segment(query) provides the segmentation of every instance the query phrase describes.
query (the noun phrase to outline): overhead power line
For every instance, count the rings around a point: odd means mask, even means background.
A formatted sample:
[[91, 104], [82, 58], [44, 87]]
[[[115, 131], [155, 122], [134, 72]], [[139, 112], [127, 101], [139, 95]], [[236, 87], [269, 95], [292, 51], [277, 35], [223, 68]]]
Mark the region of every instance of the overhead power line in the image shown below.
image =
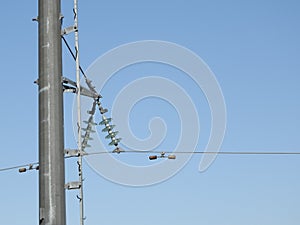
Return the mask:
[[[270, 152], [266, 151], [239, 151], [241, 152], [233, 151], [219, 151], [221, 152], [215, 151], [185, 151], [179, 151], [175, 152], [169, 151], [144, 151], [132, 150], [129, 150], [125, 151], [121, 151], [116, 153], [125, 154], [129, 154], [127, 153], [136, 154], [161, 154], [162, 152], [168, 154], [208, 154], [229, 155], [300, 155], [300, 152], [295, 151], [295, 152], [292, 151], [288, 152], [284, 151], [278, 152], [274, 151]], [[39, 162], [36, 162], [32, 163], [20, 165], [9, 167], [4, 168], [0, 168], [0, 172], [2, 172], [10, 170], [18, 169], [22, 167], [28, 167], [39, 164]], [[98, 152], [84, 153], [83, 157], [84, 156], [94, 155], [107, 154], [112, 154], [117, 152], [115, 151], [100, 151]], [[70, 156], [66, 156], [65, 158], [71, 158]]]
[[0, 172], [11, 170], [16, 169], [18, 169], [22, 167], [29, 167], [34, 165], [38, 165], [40, 163], [37, 162], [33, 163], [27, 164], [15, 166], [3, 168], [0, 169]]
[[[253, 152], [251, 151], [242, 151], [238, 152], [232, 151], [219, 151], [221, 152], [215, 151], [169, 151], [155, 151], [129, 150], [125, 150], [127, 151], [123, 151], [119, 152], [122, 154], [127, 153], [137, 153], [141, 154], [145, 153], [150, 154], [156, 153], [158, 154], [162, 152], [169, 154], [171, 153], [174, 154], [215, 154], [234, 155], [300, 155], [300, 152], [270, 152], [266, 151], [262, 152], [258, 151]], [[85, 155], [95, 155], [99, 154], [116, 153], [115, 151], [101, 151], [97, 152], [85, 153]]]
[[221, 152], [215, 151], [197, 151], [193, 152], [166, 152], [164, 153], [182, 154], [216, 154], [233, 155], [300, 155], [300, 152], [249, 152], [251, 151], [246, 152], [242, 152], [226, 151], [219, 151]]

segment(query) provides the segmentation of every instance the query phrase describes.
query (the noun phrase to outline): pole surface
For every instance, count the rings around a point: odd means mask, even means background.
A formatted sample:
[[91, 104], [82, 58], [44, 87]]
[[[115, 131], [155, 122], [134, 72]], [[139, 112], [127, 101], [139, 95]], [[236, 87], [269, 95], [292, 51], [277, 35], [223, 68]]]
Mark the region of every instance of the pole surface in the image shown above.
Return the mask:
[[39, 32], [38, 36], [39, 42], [38, 46], [39, 48], [39, 224], [52, 225], [66, 225], [65, 192], [64, 186], [65, 182], [64, 153], [63, 108], [62, 72], [61, 27], [60, 0], [39, 0], [38, 14], [39, 28]]

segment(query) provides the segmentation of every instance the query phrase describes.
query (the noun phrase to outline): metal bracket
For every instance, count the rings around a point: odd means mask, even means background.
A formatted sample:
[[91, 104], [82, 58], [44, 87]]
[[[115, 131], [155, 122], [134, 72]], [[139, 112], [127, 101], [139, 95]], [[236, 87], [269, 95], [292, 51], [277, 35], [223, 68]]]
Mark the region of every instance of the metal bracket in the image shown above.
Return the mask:
[[76, 88], [65, 85], [63, 85], [63, 92], [66, 93], [66, 92], [71, 93], [76, 93], [77, 89]]
[[73, 32], [74, 32], [78, 31], [77, 27], [73, 25], [74, 26], [70, 26], [66, 28], [65, 28], [61, 31], [61, 35], [67, 35]]
[[[73, 81], [65, 77], [62, 77], [63, 88], [63, 92], [77, 93], [77, 86], [76, 82]], [[94, 90], [92, 91], [84, 87], [80, 86], [81, 90], [81, 95], [95, 99], [98, 99], [103, 97], [95, 91]], [[33, 82], [38, 85], [39, 85], [39, 79], [38, 79]], [[66, 85], [67, 84], [69, 85]], [[72, 86], [69, 86], [70, 85]]]
[[32, 21], [37, 22], [39, 22], [39, 17], [38, 16], [34, 18], [32, 18]]
[[[62, 81], [64, 89], [64, 92], [68, 92], [77, 93], [77, 86], [76, 82], [73, 81], [65, 77], [62, 77]], [[80, 86], [80, 89], [81, 95], [95, 99], [101, 98], [102, 96], [95, 91], [92, 91], [84, 87]], [[72, 86], [70, 86], [64, 85], [64, 84], [68, 84]]]
[[39, 224], [42, 224], [43, 220], [44, 222], [45, 216], [45, 208], [39, 208]]
[[67, 84], [69, 84], [75, 87], [76, 87], [77, 83], [76, 85], [76, 82], [69, 79], [65, 77], [62, 77], [62, 83]]
[[[64, 151], [65, 157], [76, 157], [80, 156], [80, 151], [77, 149], [65, 149]], [[87, 153], [83, 151], [82, 151], [81, 155], [83, 156], [88, 154]]]
[[80, 154], [79, 150], [77, 149], [65, 149], [64, 152], [66, 157], [78, 157]]
[[70, 182], [66, 184], [65, 185], [65, 189], [70, 190], [80, 189], [81, 187], [81, 183], [78, 181], [73, 181], [75, 182]]

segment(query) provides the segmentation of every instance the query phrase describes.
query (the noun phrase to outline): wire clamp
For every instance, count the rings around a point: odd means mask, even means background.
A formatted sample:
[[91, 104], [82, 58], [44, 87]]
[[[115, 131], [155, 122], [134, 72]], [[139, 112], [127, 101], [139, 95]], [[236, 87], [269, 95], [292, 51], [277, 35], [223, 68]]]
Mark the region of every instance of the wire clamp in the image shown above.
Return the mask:
[[70, 182], [66, 184], [65, 185], [65, 189], [70, 190], [80, 189], [81, 187], [81, 183], [78, 181], [73, 181], [75, 182]]
[[70, 26], [65, 28], [61, 31], [61, 35], [67, 35], [73, 32], [74, 32], [78, 31], [77, 27], [73, 25], [74, 26]]
[[66, 149], [64, 150], [65, 156], [66, 157], [77, 157], [81, 154], [80, 153], [78, 149]]

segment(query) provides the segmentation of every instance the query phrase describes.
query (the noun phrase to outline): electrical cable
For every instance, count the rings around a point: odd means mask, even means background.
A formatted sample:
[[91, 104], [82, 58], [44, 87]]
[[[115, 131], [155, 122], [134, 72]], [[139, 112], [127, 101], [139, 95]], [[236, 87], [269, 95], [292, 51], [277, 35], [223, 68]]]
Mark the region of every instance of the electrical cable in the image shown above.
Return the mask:
[[[181, 151], [176, 152], [166, 151], [145, 151], [129, 150], [127, 151], [123, 151], [119, 153], [115, 153], [114, 151], [103, 151], [87, 153], [84, 153], [83, 156], [95, 155], [104, 154], [119, 154], [134, 153], [143, 154], [141, 153], [148, 154], [161, 154], [162, 152], [168, 154], [208, 154], [229, 155], [300, 155], [300, 152], [271, 152], [264, 151], [264, 152], [257, 151], [253, 152], [249, 151], [238, 152], [230, 151], [219, 151], [221, 152], [213, 151], [207, 151], [209, 152], [201, 151], [196, 151], [192, 152], [192, 151], [187, 152]], [[32, 163], [21, 165], [3, 168], [0, 168], [0, 172], [16, 169], [20, 168], [21, 167], [28, 167], [34, 165], [38, 165], [39, 163], [37, 162], [33, 162], [35, 163]], [[75, 156], [66, 156], [65, 159], [72, 158]]]
[[[67, 41], [63, 36], [61, 36], [67, 48], [75, 61], [76, 61], [76, 57], [70, 46]], [[81, 72], [85, 78], [86, 80], [87, 78], [87, 77], [83, 70], [81, 66], [79, 64], [79, 68]]]
[[35, 163], [31, 163], [22, 165], [15, 166], [3, 168], [0, 168], [0, 172], [7, 171], [9, 170], [18, 169], [22, 167], [29, 167], [34, 165], [38, 165], [40, 163], [36, 162]]
[[[242, 152], [226, 151], [219, 151], [221, 152], [215, 151], [174, 151], [176, 152], [168, 151], [146, 151], [130, 150], [128, 151], [124, 150], [126, 151], [121, 151], [120, 154], [129, 153], [134, 153], [161, 154], [162, 152], [168, 154], [214, 154], [233, 155], [300, 155], [300, 152], [266, 152], [268, 151], [263, 152], [255, 151], [257, 152], [246, 151]], [[99, 151], [101, 152], [97, 152], [85, 153], [85, 155], [94, 155], [108, 153], [116, 153], [113, 151], [105, 152]]]

